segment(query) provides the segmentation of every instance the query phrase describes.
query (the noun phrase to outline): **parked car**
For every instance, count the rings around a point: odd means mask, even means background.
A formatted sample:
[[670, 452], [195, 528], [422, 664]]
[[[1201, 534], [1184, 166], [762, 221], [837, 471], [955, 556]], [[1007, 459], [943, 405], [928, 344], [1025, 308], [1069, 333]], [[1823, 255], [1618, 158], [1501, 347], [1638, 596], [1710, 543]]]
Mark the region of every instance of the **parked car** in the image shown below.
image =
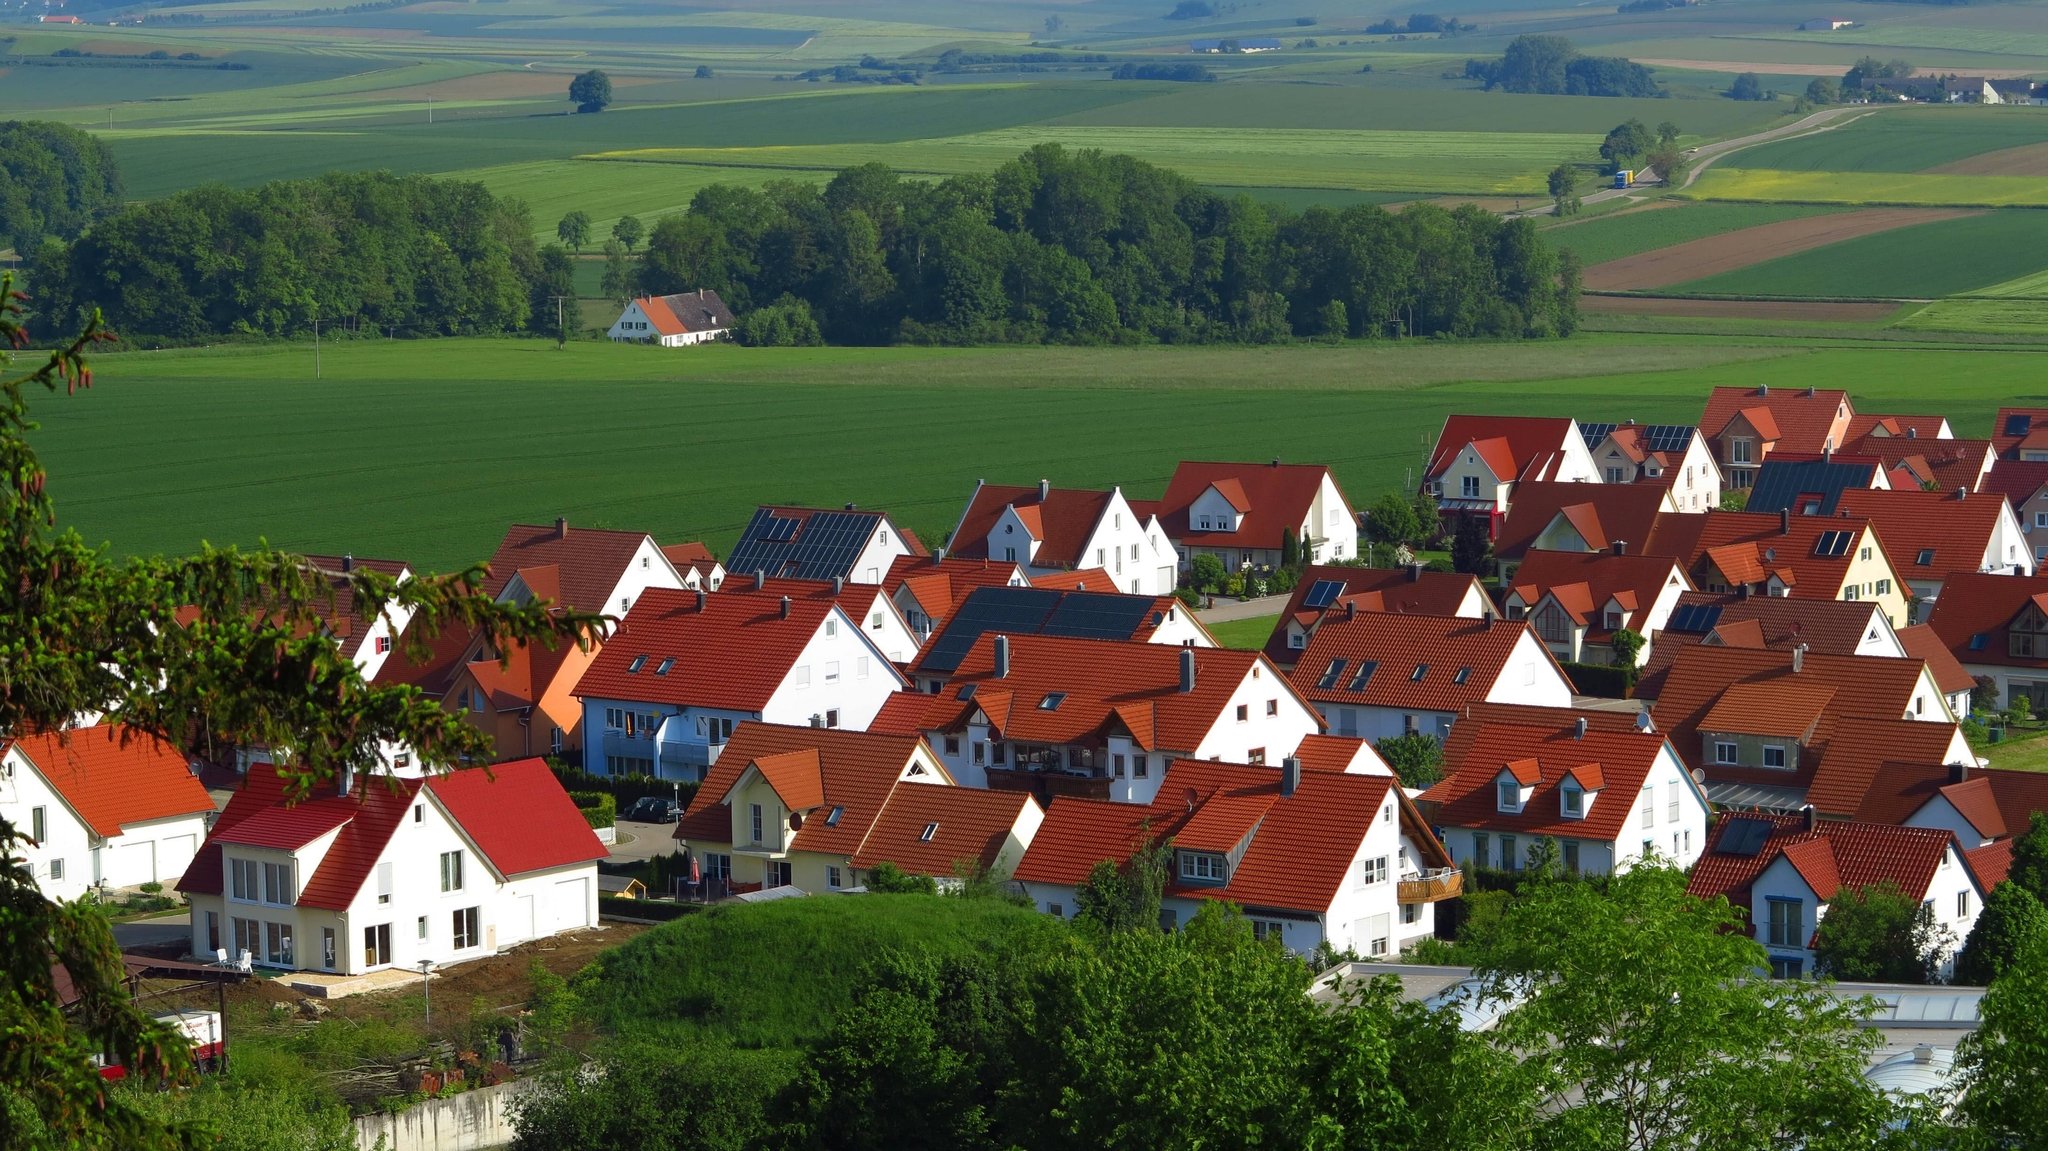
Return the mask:
[[638, 799], [629, 806], [622, 817], [626, 821], [652, 823], [678, 823], [682, 810], [681, 805], [674, 800], [649, 796]]

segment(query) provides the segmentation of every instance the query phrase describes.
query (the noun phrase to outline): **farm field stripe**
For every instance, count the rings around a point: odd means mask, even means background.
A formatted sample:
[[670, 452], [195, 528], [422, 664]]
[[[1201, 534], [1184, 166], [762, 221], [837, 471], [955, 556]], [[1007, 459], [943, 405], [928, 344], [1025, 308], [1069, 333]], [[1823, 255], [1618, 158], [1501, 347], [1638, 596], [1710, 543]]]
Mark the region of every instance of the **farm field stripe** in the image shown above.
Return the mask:
[[2018, 146], [1980, 154], [1958, 161], [1926, 169], [1928, 173], [1941, 174], [2040, 177], [2048, 176], [2048, 142]]
[[1661, 288], [1701, 279], [1847, 240], [1909, 226], [1977, 214], [1959, 210], [1893, 208], [1869, 210], [1780, 221], [1700, 239], [1593, 266], [1584, 271], [1584, 286], [1591, 291], [1625, 291]]
[[1685, 194], [1700, 199], [1746, 202], [1989, 208], [2000, 207], [2048, 207], [2048, 181], [2014, 176], [1967, 176], [1951, 174], [1868, 172], [1839, 173], [1725, 168], [1716, 167], [1703, 174]]
[[1898, 305], [1888, 302], [1753, 301], [1743, 300], [1711, 300], [1671, 297], [1587, 295], [1581, 299], [1582, 311], [1608, 314], [1814, 322], [1875, 322], [1883, 320], [1899, 310]]

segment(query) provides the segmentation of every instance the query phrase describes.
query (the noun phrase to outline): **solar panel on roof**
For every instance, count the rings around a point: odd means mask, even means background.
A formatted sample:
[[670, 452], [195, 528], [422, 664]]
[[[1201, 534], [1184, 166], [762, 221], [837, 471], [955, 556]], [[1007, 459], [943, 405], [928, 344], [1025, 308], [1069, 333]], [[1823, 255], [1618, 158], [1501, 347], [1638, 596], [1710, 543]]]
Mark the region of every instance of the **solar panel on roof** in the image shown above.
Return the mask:
[[1038, 635], [1125, 640], [1133, 638], [1152, 610], [1154, 601], [1147, 597], [1093, 592], [1067, 592], [1038, 629]]
[[1723, 611], [1722, 606], [1717, 604], [1686, 604], [1678, 607], [1671, 617], [1668, 629], [1682, 632], [1703, 634], [1713, 629]]
[[1744, 857], [1753, 857], [1760, 851], [1771, 832], [1772, 824], [1764, 820], [1737, 816], [1727, 820], [1716, 846], [1717, 854]]
[[1697, 433], [1697, 429], [1689, 425], [1651, 425], [1642, 429], [1643, 438], [1651, 452], [1681, 452], [1689, 445]]
[[980, 588], [971, 593], [942, 628], [922, 662], [923, 666], [933, 671], [948, 672], [956, 670], [979, 639], [990, 632], [1037, 635], [1063, 594], [1055, 590], [1003, 586]]
[[1580, 423], [1580, 428], [1582, 439], [1589, 450], [1598, 446], [1618, 425], [1614, 423]]
[[1853, 533], [1845, 531], [1827, 531], [1821, 533], [1814, 544], [1814, 555], [1818, 557], [1838, 557], [1846, 554], [1853, 540]]
[[2004, 434], [2008, 436], [2024, 436], [2030, 432], [2031, 416], [2023, 414], [2016, 414], [2007, 416], [2004, 428]]
[[1345, 585], [1342, 581], [1325, 579], [1314, 582], [1303, 602], [1303, 608], [1320, 609], [1329, 606], [1343, 592]]

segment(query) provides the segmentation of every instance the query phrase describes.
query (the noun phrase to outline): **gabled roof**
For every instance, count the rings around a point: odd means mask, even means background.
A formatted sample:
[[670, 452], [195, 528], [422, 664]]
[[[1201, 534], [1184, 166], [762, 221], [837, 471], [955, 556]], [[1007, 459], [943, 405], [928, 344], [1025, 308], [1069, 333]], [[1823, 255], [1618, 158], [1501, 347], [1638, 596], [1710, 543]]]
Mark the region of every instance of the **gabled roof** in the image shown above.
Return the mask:
[[1282, 796], [1280, 774], [1272, 768], [1181, 759], [1171, 768], [1153, 804], [1145, 806], [1064, 797], [1055, 799], [1013, 878], [1031, 884], [1078, 885], [1098, 861], [1122, 862], [1149, 839], [1178, 836], [1191, 826], [1199, 843], [1188, 848], [1223, 853], [1222, 841], [1240, 827], [1251, 839], [1223, 886], [1200, 886], [1169, 879], [1167, 893], [1175, 897], [1227, 900], [1243, 906], [1319, 914], [1327, 912], [1348, 879], [1351, 860], [1390, 795], [1400, 807], [1403, 829], [1431, 865], [1442, 862], [1441, 850], [1391, 776], [1305, 772], [1292, 795]]
[[1088, 561], [1082, 550], [1113, 502], [1115, 491], [988, 484], [979, 484], [950, 540], [952, 553], [963, 559], [989, 558], [988, 539], [1008, 506], [1035, 514], [1035, 524], [1028, 524], [1041, 545], [1033, 558], [1026, 540], [1015, 542], [1019, 558], [1028, 558], [1037, 567], [1081, 567]]
[[958, 559], [946, 556], [942, 553], [934, 556], [897, 556], [884, 576], [882, 586], [893, 598], [904, 588], [926, 616], [933, 619], [945, 619], [972, 590], [986, 586], [1027, 586], [1020, 564]]
[[1956, 571], [1948, 575], [1927, 624], [1956, 659], [1966, 665], [1996, 665], [2026, 667], [2048, 667], [2048, 656], [2013, 656], [2008, 640], [2008, 626], [2026, 609], [2047, 604], [2048, 575], [2020, 576]]
[[2003, 495], [2013, 507], [2016, 517], [2022, 513], [2023, 506], [2048, 485], [2048, 461], [2025, 461], [2008, 460], [1998, 462], [1983, 478], [1979, 493]]
[[[1717, 511], [1702, 513], [1660, 515], [1645, 553], [1678, 557], [1698, 584], [1710, 566], [1724, 575], [1729, 586], [1762, 583], [1773, 575], [1787, 586], [1790, 597], [1835, 599], [1866, 538], [1869, 522], [1864, 519]], [[1844, 538], [1828, 533], [1849, 533]]]
[[1794, 866], [1822, 902], [1832, 899], [1838, 891], [1891, 884], [1912, 899], [1924, 898], [1954, 838], [1949, 832], [1857, 822], [1824, 821], [1808, 831], [1802, 818], [1745, 814], [1723, 817], [1711, 835], [1707, 849], [1693, 869], [1687, 891], [1698, 898], [1725, 896], [1738, 906], [1750, 906], [1749, 889], [1757, 877], [1781, 856]]
[[[1299, 532], [1326, 478], [1334, 479], [1324, 465], [1283, 464], [1276, 461], [1269, 464], [1222, 462], [1182, 462], [1177, 466], [1159, 506], [1160, 524], [1169, 538], [1196, 547], [1237, 547], [1270, 550], [1281, 549], [1285, 532]], [[1197, 529], [1190, 524], [1188, 513], [1192, 504], [1212, 487], [1218, 487], [1235, 507], [1242, 502], [1239, 528], [1235, 532]], [[1323, 529], [1321, 524], [1309, 524], [1312, 533]]]
[[1434, 447], [1425, 470], [1425, 477], [1436, 478], [1446, 471], [1459, 453], [1469, 446], [1479, 449], [1490, 470], [1502, 483], [1554, 479], [1571, 442], [1579, 436], [1573, 421], [1566, 417], [1537, 417], [1455, 414], [1448, 417]]
[[1818, 452], [1829, 446], [1829, 438], [1838, 421], [1847, 424], [1842, 412], [1848, 408], [1847, 392], [1828, 389], [1770, 389], [1763, 387], [1714, 387], [1698, 426], [1710, 438], [1720, 438], [1737, 415], [1743, 416], [1763, 439], [1775, 441], [1779, 449]]
[[1953, 491], [1959, 487], [1975, 491], [1983, 491], [1989, 474], [1987, 470], [1996, 456], [1990, 441], [1978, 439], [1934, 439], [1912, 438], [1886, 439], [1873, 436], [1852, 442], [1846, 451], [1850, 454], [1881, 459], [1891, 469], [1906, 468], [1914, 479], [1910, 485], [1892, 484], [1893, 488], [1921, 486], [1923, 482], [1931, 482], [1937, 491]]
[[1759, 466], [1745, 508], [1751, 513], [1775, 513], [1787, 509], [1795, 515], [1834, 515], [1843, 492], [1872, 489], [1882, 468], [1881, 460], [1859, 460], [1838, 456], [1831, 458], [1812, 458], [1793, 452], [1774, 452]]
[[[1362, 612], [1350, 618], [1330, 618], [1321, 625], [1289, 675], [1302, 695], [1320, 703], [1426, 711], [1453, 712], [1485, 699], [1503, 673], [1520, 637], [1530, 632], [1527, 622]], [[1360, 672], [1370, 664], [1371, 672], [1360, 682]], [[1541, 658], [1552, 661], [1546, 649]]]
[[1852, 656], [1871, 632], [1892, 630], [1879, 605], [1871, 601], [1847, 601], [1766, 596], [1736, 596], [1702, 592], [1684, 592], [1665, 627], [1656, 633], [1649, 661], [1638, 681], [1637, 697], [1655, 699], [1660, 695], [1665, 674], [1683, 649], [1697, 643], [1787, 649], [1804, 642], [1813, 654]]
[[[2048, 773], [1969, 766], [1961, 770], [1956, 766], [1902, 758], [1885, 764], [1874, 774], [1860, 804], [1853, 811], [1855, 818], [1870, 822], [1903, 823], [1938, 795], [1944, 796], [1987, 837], [2024, 835], [2035, 811], [2048, 811]], [[1993, 811], [1983, 807], [1987, 799]]]
[[215, 842], [288, 851], [294, 851], [314, 842], [353, 819], [358, 812], [358, 805], [343, 797], [329, 797], [290, 806], [279, 804], [255, 813], [229, 827], [215, 831]]
[[[1539, 535], [1563, 514], [1594, 550], [1609, 550], [1616, 541], [1628, 543], [1631, 552], [1641, 552], [1648, 541], [1659, 514], [1669, 503], [1669, 491], [1656, 485], [1531, 481], [1518, 485], [1508, 513], [1502, 521], [1495, 544], [1495, 555], [1513, 562], [1532, 546]], [[1597, 538], [1587, 538], [1590, 529]]]
[[1997, 411], [1992, 430], [1992, 442], [2001, 457], [2015, 458], [2019, 445], [2048, 427], [2048, 408], [2001, 407]]
[[1114, 590], [1117, 584], [1105, 568], [1085, 568], [1073, 570], [1050, 572], [1031, 577], [1029, 587], [1058, 591], [1100, 591], [1106, 589]]
[[29, 734], [0, 744], [0, 756], [10, 747], [25, 757], [96, 836], [108, 839], [121, 835], [123, 826], [213, 811], [213, 802], [191, 771], [186, 757], [170, 744], [145, 733], [113, 724], [64, 732]]
[[508, 877], [606, 858], [609, 854], [546, 762], [539, 758], [530, 758], [483, 767], [468, 768], [430, 777], [425, 785], [499, 874]]
[[[1589, 722], [1585, 735], [1578, 735], [1570, 712], [1548, 721], [1523, 708], [1513, 721], [1474, 717], [1456, 722], [1444, 744], [1444, 778], [1419, 797], [1435, 825], [1614, 842], [1623, 834], [1636, 812], [1637, 797], [1665, 745], [1664, 735], [1632, 728], [1599, 727]], [[1518, 763], [1526, 767], [1515, 776], [1534, 792], [1518, 813], [1499, 812], [1494, 783], [1504, 769], [1513, 770]], [[1565, 818], [1559, 792], [1566, 777], [1576, 774], [1580, 787], [1601, 793], [1588, 798], [1584, 818]]]
[[[761, 712], [829, 615], [838, 614], [854, 631], [861, 629], [830, 601], [816, 598], [792, 600], [786, 617], [778, 599], [755, 595], [711, 593], [650, 589], [632, 607], [575, 687], [578, 696]], [[877, 657], [887, 675], [897, 675], [884, 658]]]
[[[960, 731], [976, 712], [984, 713], [1004, 739], [1066, 745], [1118, 728], [1128, 729], [1136, 742], [1146, 749], [1190, 754], [1221, 719], [1233, 693], [1255, 668], [1271, 681], [1273, 695], [1294, 694], [1283, 677], [1258, 653], [1217, 648], [1189, 648], [1139, 643], [1024, 635], [1009, 637], [1010, 671], [999, 677], [994, 669], [994, 634], [984, 634], [960, 664], [950, 686], [929, 700], [916, 728], [921, 731]], [[1194, 691], [1180, 691], [1182, 658], [1194, 661]]]
[[1972, 758], [1956, 724], [1856, 717], [1836, 720], [1818, 749], [1819, 760], [1805, 798], [1824, 816], [1846, 818], [1857, 812], [1887, 764], [1897, 761], [1944, 765]]
[[951, 674], [983, 635], [993, 632], [1014, 636], [1038, 635], [1125, 641], [1145, 641], [1169, 620], [1178, 619], [1187, 609], [1175, 596], [1140, 596], [1103, 592], [1059, 591], [1033, 587], [987, 586], [973, 590], [931, 636], [912, 662], [914, 674]]
[[[788, 595], [793, 601], [806, 600], [837, 605], [857, 624], [867, 624], [876, 610], [896, 612], [894, 605], [881, 586], [874, 584], [844, 582], [836, 589], [829, 580], [763, 578], [758, 581], [751, 574], [744, 578], [729, 576], [715, 595], [732, 595], [770, 601], [778, 605], [781, 598]], [[889, 601], [884, 608], [877, 601]]]
[[564, 520], [554, 525], [512, 525], [489, 561], [490, 575], [483, 587], [495, 599], [520, 569], [555, 568], [555, 586], [559, 592], [558, 605], [575, 611], [617, 614], [618, 606], [607, 598], [626, 573], [636, 552], [652, 538], [643, 532], [573, 527]]
[[[1383, 569], [1311, 564], [1303, 570], [1280, 616], [1281, 621], [1293, 620], [1311, 629], [1327, 616], [1344, 614], [1348, 604], [1357, 610], [1453, 617], [1469, 599], [1479, 604], [1484, 612], [1493, 613], [1492, 603], [1474, 575], [1431, 571], [1418, 564], [1407, 568]], [[1285, 626], [1276, 626], [1266, 645], [1266, 654], [1277, 662], [1291, 661], [1298, 652], [1288, 647]], [[1309, 606], [1313, 599], [1321, 606]]]
[[335, 637], [344, 654], [353, 656], [369, 634], [374, 614], [383, 605], [358, 605], [347, 574], [356, 570], [370, 570], [401, 579], [410, 573], [410, 567], [402, 561], [347, 556], [308, 554], [303, 558], [321, 571], [330, 573], [326, 581], [331, 597], [316, 600], [313, 606], [331, 635]]
[[697, 332], [715, 332], [731, 328], [735, 322], [733, 314], [715, 291], [701, 289], [697, 291], [662, 296], [640, 297], [634, 301], [648, 317], [655, 331], [665, 337]]
[[1591, 640], [1613, 634], [1604, 621], [1605, 608], [1613, 601], [1623, 608], [1622, 627], [1647, 632], [1649, 613], [1671, 582], [1686, 590], [1691, 586], [1678, 561], [1665, 557], [1537, 550], [1528, 551], [1512, 580], [1512, 588], [1532, 610], [1549, 594], [1570, 614], [1577, 625], [1588, 627]]
[[910, 873], [943, 876], [952, 874], [957, 864], [968, 863], [984, 869], [993, 866], [1026, 806], [1035, 802], [1028, 793], [907, 784], [895, 786], [859, 849], [850, 856], [853, 866], [866, 869], [887, 861]]
[[1311, 734], [1304, 737], [1293, 753], [1305, 771], [1352, 771], [1371, 774], [1386, 774], [1392, 772], [1369, 741], [1364, 738], [1323, 734]]
[[2003, 839], [1980, 848], [1964, 850], [1963, 854], [1971, 870], [1977, 877], [1980, 886], [1986, 893], [2007, 879], [2012, 860], [2013, 839]]
[[1846, 440], [1853, 441], [1866, 438], [1929, 441], [1947, 440], [1954, 436], [1946, 416], [1899, 414], [1892, 415], [1858, 413], [1851, 416], [1845, 434]]
[[[764, 779], [788, 808], [797, 811], [807, 811], [820, 805], [825, 797], [820, 758], [814, 747], [756, 757], [749, 766]], [[721, 799], [729, 799], [730, 789]]]
[[1839, 506], [1851, 516], [1865, 518], [1875, 525], [1894, 568], [1908, 579], [1943, 580], [1950, 572], [1976, 572], [1982, 569], [1991, 543], [2004, 516], [2012, 513], [2007, 502], [1994, 496], [1973, 496], [1937, 492], [1868, 490], [1843, 493]]
[[1901, 629], [1897, 633], [1909, 657], [1924, 661], [1934, 676], [1937, 686], [1944, 694], [1951, 695], [1974, 690], [1975, 678], [1966, 670], [1931, 627], [1922, 624]]
[[[749, 768], [772, 760], [770, 770], [780, 772], [787, 756], [808, 754], [816, 763], [818, 792], [811, 813], [792, 841], [792, 850], [851, 856], [860, 846], [917, 752], [920, 737], [748, 722], [738, 725], [677, 825], [673, 838], [695, 844], [732, 842], [731, 810], [722, 802]], [[915, 783], [904, 786], [924, 788], [933, 784]], [[934, 783], [947, 784], [952, 781], [941, 777]]]
[[759, 570], [769, 576], [814, 579], [849, 578], [862, 552], [881, 531], [892, 531], [913, 555], [922, 555], [924, 549], [912, 537], [897, 530], [884, 512], [848, 508], [839, 510], [764, 505], [758, 508], [727, 557], [726, 568], [737, 576], [746, 577]]

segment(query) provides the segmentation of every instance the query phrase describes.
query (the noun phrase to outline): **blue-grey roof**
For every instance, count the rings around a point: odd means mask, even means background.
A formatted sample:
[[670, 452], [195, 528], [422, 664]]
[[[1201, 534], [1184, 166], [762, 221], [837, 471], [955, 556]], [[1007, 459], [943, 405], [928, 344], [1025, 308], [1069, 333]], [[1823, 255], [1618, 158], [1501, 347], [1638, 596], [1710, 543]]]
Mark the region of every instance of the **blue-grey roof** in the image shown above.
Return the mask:
[[1870, 487], [1877, 465], [1865, 462], [1844, 462], [1829, 460], [1805, 460], [1788, 463], [1766, 458], [1760, 467], [1748, 499], [1747, 510], [1767, 513], [1789, 510], [1796, 514], [1834, 515], [1839, 497], [1844, 490]]
[[836, 511], [759, 507], [726, 560], [726, 571], [743, 575], [759, 571], [769, 577], [820, 580], [851, 576], [854, 564], [885, 517], [879, 511]]
[[947, 674], [954, 672], [983, 634], [1034, 635], [1119, 640], [1133, 640], [1150, 624], [1157, 600], [1147, 596], [992, 585], [974, 590], [937, 632], [918, 663], [918, 669]]

